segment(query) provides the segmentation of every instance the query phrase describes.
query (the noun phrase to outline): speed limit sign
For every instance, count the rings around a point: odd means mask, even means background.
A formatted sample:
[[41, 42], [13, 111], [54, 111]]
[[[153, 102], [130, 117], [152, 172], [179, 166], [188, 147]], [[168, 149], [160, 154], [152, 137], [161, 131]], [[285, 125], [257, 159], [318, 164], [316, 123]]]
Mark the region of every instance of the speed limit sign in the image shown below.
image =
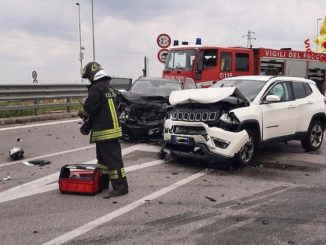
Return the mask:
[[157, 57], [158, 59], [161, 63], [165, 63], [167, 55], [168, 55], [168, 49], [162, 49], [158, 52]]
[[160, 34], [157, 38], [157, 42], [158, 46], [162, 48], [166, 48], [170, 46], [171, 42], [171, 39], [169, 35], [167, 34]]

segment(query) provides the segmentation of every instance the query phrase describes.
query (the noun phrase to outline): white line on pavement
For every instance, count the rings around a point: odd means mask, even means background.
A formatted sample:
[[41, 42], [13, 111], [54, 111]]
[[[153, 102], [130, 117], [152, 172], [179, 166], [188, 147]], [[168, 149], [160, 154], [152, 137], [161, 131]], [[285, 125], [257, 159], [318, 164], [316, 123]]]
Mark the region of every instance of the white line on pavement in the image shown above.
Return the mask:
[[12, 165], [23, 162], [30, 161], [38, 159], [46, 158], [55, 156], [65, 154], [71, 153], [77, 151], [85, 150], [90, 149], [95, 147], [95, 145], [91, 145], [83, 147], [82, 147], [69, 150], [58, 152], [50, 154], [42, 155], [43, 156], [38, 156], [26, 159], [22, 159], [18, 161], [4, 163], [0, 164], [0, 168], [3, 167]]
[[64, 234], [43, 244], [46, 245], [55, 245], [62, 244], [75, 238], [91, 230], [112, 220], [133, 210], [146, 203], [146, 200], [153, 200], [178, 188], [192, 181], [197, 179], [211, 171], [209, 170], [207, 171], [202, 171], [192, 175], [173, 184], [157, 191], [131, 203], [112, 212], [107, 214], [76, 229]]
[[59, 121], [43, 123], [33, 124], [17, 126], [2, 128], [0, 128], [0, 131], [5, 131], [10, 130], [21, 129], [33, 127], [44, 126], [59, 124], [61, 124], [75, 122], [81, 121], [81, 119], [75, 119], [71, 120]]
[[[58, 183], [52, 183], [59, 179], [59, 172], [52, 174], [47, 176], [30, 182], [7, 190], [0, 193], [0, 203], [6, 202], [33, 195], [39, 194], [57, 189], [58, 189]], [[138, 145], [134, 145], [124, 149], [122, 149], [122, 155], [126, 155], [134, 151], [140, 150], [150, 152], [158, 152], [158, 147], [153, 146], [149, 145], [140, 144]], [[126, 171], [129, 172], [137, 170], [144, 168], [150, 167], [164, 163], [164, 160], [156, 160], [154, 161], [145, 163], [137, 165], [126, 167]], [[96, 163], [96, 159], [91, 161], [82, 164], [92, 164]]]

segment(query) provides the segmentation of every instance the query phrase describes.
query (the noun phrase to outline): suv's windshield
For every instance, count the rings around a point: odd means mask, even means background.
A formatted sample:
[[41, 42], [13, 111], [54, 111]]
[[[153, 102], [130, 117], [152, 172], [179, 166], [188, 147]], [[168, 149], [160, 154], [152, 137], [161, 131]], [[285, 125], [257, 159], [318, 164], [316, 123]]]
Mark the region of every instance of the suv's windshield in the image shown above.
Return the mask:
[[192, 68], [195, 57], [195, 50], [191, 49], [192, 50], [170, 50], [167, 57], [165, 64], [165, 69], [172, 69], [191, 70]]
[[180, 90], [182, 89], [180, 84], [179, 83], [159, 81], [141, 80], [137, 80], [132, 86], [130, 90], [130, 91], [134, 92], [143, 93], [149, 96], [165, 96], [163, 97], [169, 96], [171, 92], [176, 90]]
[[259, 92], [265, 84], [266, 83], [265, 81], [257, 80], [226, 80], [224, 81], [222, 80], [211, 86], [212, 87], [235, 87], [239, 89], [239, 90], [248, 100], [253, 101], [258, 94]]

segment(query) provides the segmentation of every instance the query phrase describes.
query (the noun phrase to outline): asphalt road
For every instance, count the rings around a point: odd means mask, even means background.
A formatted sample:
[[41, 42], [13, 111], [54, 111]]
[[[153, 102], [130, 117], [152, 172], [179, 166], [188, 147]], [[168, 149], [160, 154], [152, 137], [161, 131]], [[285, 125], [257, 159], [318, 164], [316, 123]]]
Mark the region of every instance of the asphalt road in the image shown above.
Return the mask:
[[[61, 194], [58, 189], [58, 172], [63, 165], [95, 161], [95, 147], [88, 143], [88, 137], [80, 135], [78, 120], [65, 120], [4, 127], [0, 127], [0, 244], [166, 244], [326, 244], [326, 141], [318, 152], [314, 153], [305, 152], [297, 141], [268, 147], [258, 152], [254, 166], [239, 169], [230, 167], [226, 164], [211, 164], [189, 160], [180, 162], [173, 159], [165, 163], [157, 158], [158, 146], [154, 144], [132, 144], [122, 143], [124, 160], [130, 189], [129, 195], [103, 200], [104, 192], [93, 196], [69, 195]], [[8, 158], [8, 150], [14, 146], [22, 147], [25, 152], [25, 159], [14, 162]], [[26, 166], [21, 162], [30, 159], [50, 160], [51, 164], [43, 166]], [[2, 180], [10, 175], [11, 180]]]

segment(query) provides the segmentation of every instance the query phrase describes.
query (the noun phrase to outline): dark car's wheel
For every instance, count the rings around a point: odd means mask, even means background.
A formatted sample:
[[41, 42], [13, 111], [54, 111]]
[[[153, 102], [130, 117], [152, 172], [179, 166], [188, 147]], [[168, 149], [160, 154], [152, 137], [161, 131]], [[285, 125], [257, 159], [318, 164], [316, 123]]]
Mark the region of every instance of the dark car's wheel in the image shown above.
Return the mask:
[[307, 135], [302, 141], [301, 139], [301, 144], [304, 149], [308, 151], [315, 151], [319, 149], [321, 145], [323, 140], [324, 130], [324, 125], [318, 120], [316, 120], [312, 122], [308, 130]]
[[253, 160], [255, 153], [256, 147], [255, 140], [256, 142], [256, 137], [254, 131], [250, 129], [246, 129], [246, 133], [247, 132], [249, 137], [249, 141], [243, 146], [237, 154], [235, 158], [236, 164], [239, 166], [245, 166], [251, 164]]
[[134, 143], [135, 140], [129, 135], [125, 133], [123, 134], [123, 138], [126, 142], [130, 143]]

